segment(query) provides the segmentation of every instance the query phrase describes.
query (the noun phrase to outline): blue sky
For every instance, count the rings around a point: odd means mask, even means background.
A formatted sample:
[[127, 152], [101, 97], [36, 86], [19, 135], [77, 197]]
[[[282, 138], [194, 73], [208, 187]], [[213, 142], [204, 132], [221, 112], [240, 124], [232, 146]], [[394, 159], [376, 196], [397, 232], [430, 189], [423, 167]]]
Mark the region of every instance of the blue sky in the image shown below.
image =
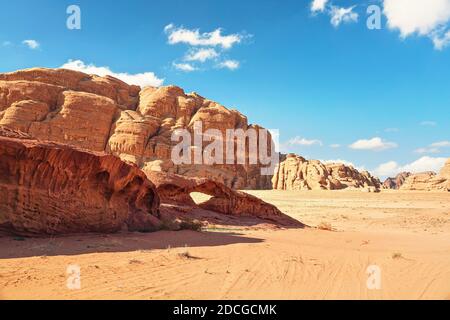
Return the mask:
[[[450, 18], [450, 1], [444, 0], [376, 0], [372, 1], [316, 0], [314, 11], [311, 0], [213, 1], [209, 0], [173, 1], [63, 1], [49, 0], [31, 1], [18, 0], [2, 3], [0, 14], [0, 73], [31, 67], [59, 67], [71, 60], [78, 61], [78, 66], [106, 67], [116, 73], [138, 74], [142, 74], [154, 82], [160, 80], [165, 85], [174, 84], [241, 111], [254, 123], [280, 130], [280, 139], [284, 149], [312, 158], [324, 160], [344, 160], [384, 176], [406, 169], [417, 171], [428, 169], [436, 170], [450, 154], [450, 89], [450, 34], [448, 30]], [[381, 17], [381, 30], [369, 30], [366, 25], [368, 5], [377, 4], [384, 12]], [[81, 8], [81, 30], [68, 30], [66, 8], [74, 3]], [[415, 8], [426, 5], [426, 18], [414, 16]], [[221, 28], [218, 39], [214, 40], [211, 32]], [[198, 30], [197, 38], [184, 37], [194, 34]]]

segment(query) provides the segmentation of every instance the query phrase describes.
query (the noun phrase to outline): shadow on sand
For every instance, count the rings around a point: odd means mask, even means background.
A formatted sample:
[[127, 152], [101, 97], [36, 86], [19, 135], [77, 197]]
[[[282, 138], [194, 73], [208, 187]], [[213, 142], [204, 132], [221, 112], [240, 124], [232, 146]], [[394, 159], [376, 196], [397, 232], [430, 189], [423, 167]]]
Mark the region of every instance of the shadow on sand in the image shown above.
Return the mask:
[[250, 238], [234, 232], [230, 230], [230, 232], [210, 232], [176, 231], [178, 232], [164, 231], [144, 234], [140, 233], [96, 234], [86, 234], [80, 235], [60, 236], [48, 238], [32, 238], [16, 237], [4, 234], [0, 234], [0, 259], [5, 259], [46, 256], [75, 255], [95, 253], [130, 252], [144, 250], [160, 250], [170, 248], [193, 247], [207, 247], [229, 245], [240, 243], [261, 243], [265, 240], [256, 238]]

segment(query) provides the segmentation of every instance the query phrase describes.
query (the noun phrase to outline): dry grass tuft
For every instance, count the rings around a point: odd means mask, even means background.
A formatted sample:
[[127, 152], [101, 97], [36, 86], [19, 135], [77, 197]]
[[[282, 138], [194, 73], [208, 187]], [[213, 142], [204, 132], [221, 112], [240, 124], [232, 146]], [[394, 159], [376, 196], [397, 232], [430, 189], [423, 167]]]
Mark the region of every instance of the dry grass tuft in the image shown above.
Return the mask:
[[398, 252], [396, 252], [392, 254], [392, 259], [402, 259], [403, 257], [402, 253]]
[[327, 231], [334, 231], [334, 230], [331, 224], [327, 222], [321, 222], [317, 227], [317, 229]]
[[187, 251], [178, 254], [179, 257], [185, 259], [194, 260], [198, 260], [202, 258], [196, 257], [194, 256], [189, 253], [189, 251], [185, 250]]
[[203, 225], [199, 220], [193, 219], [195, 220], [182, 221], [180, 225], [181, 230], [190, 230], [199, 232], [202, 231]]

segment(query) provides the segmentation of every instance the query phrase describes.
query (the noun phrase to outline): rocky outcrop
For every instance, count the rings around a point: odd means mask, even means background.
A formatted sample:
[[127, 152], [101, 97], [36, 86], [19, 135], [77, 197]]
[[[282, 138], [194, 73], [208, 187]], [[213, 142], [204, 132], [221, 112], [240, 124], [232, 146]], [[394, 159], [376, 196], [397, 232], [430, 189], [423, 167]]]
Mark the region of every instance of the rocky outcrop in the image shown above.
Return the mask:
[[444, 166], [439, 175], [434, 172], [426, 172], [412, 175], [407, 178], [402, 186], [399, 190], [405, 190], [409, 191], [413, 190], [420, 191], [450, 191], [450, 158]]
[[[159, 172], [149, 172], [148, 176], [155, 186], [163, 204], [169, 204], [179, 206], [184, 208], [188, 207], [189, 215], [193, 216], [196, 209], [201, 209], [226, 215], [236, 217], [252, 217], [267, 221], [270, 221], [280, 226], [291, 227], [304, 227], [303, 224], [287, 216], [274, 206], [256, 197], [243, 192], [234, 190], [220, 183], [203, 178], [189, 178], [181, 176]], [[203, 203], [196, 204], [190, 195], [193, 193], [200, 193], [211, 197]]]
[[[148, 176], [135, 165], [129, 164], [115, 156], [58, 143], [36, 141], [28, 134], [14, 131], [0, 126], [0, 230], [22, 235], [51, 235], [94, 232], [107, 233], [123, 230], [146, 232], [164, 229], [176, 230], [193, 227], [190, 221], [198, 218], [200, 223], [214, 221], [221, 223], [225, 222], [240, 225], [245, 217], [250, 225], [264, 223], [276, 226], [295, 227], [304, 227], [301, 223], [285, 215], [275, 207], [253, 196], [232, 189], [218, 182], [203, 178], [189, 178], [161, 172], [148, 172]], [[193, 191], [212, 196], [210, 200], [197, 205], [190, 196]]]
[[368, 191], [379, 191], [381, 184], [378, 178], [371, 176], [369, 172], [365, 171], [361, 172], [350, 166], [335, 163], [329, 164], [325, 164], [317, 160], [307, 160], [300, 156], [293, 154], [289, 154], [284, 161], [279, 164], [275, 171], [272, 181], [273, 185], [273, 189], [280, 190], [338, 190], [350, 188], [355, 189], [362, 189]]
[[155, 187], [139, 168], [125, 163], [115, 156], [83, 150], [66, 145], [34, 141], [24, 134], [16, 134], [9, 130], [0, 129], [0, 229], [11, 231], [17, 234], [34, 235], [48, 235], [93, 232], [115, 232], [125, 228], [131, 231], [152, 231], [160, 228], [159, 211], [159, 199]]
[[403, 172], [399, 174], [394, 178], [391, 177], [386, 179], [383, 184], [383, 188], [386, 189], [391, 189], [398, 190], [401, 188], [405, 181], [411, 174], [410, 172]]
[[19, 130], [37, 139], [61, 143], [96, 151], [103, 151], [118, 156], [123, 160], [137, 165], [145, 171], [160, 171], [194, 177], [205, 177], [237, 189], [265, 189], [271, 187], [270, 176], [261, 176], [260, 165], [239, 164], [223, 165], [204, 165], [200, 164], [176, 165], [171, 161], [171, 151], [175, 143], [170, 139], [174, 130], [182, 128], [192, 131], [196, 121], [202, 121], [203, 130], [216, 129], [224, 133], [226, 129], [238, 129], [259, 128], [248, 124], [245, 116], [234, 110], [230, 110], [219, 104], [204, 98], [195, 93], [186, 94], [182, 89], [174, 86], [156, 88], [150, 87], [142, 89], [136, 86], [131, 86], [117, 79], [108, 76], [100, 77], [63, 69], [30, 69], [11, 73], [0, 74], [0, 125], [13, 130]]
[[439, 176], [446, 179], [450, 180], [450, 159], [448, 159], [444, 166], [441, 170]]

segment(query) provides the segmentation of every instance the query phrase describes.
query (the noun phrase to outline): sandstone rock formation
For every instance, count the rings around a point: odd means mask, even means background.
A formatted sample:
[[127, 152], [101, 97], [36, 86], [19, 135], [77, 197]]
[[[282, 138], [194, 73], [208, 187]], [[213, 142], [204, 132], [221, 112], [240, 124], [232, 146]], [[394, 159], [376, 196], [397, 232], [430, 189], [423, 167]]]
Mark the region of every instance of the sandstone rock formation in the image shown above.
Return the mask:
[[175, 165], [171, 160], [171, 151], [174, 144], [171, 140], [172, 133], [177, 129], [184, 128], [192, 131], [196, 121], [203, 121], [203, 131], [210, 129], [217, 129], [224, 133], [226, 129], [237, 129], [260, 128], [249, 124], [246, 117], [237, 111], [228, 109], [195, 93], [186, 94], [182, 89], [174, 86], [156, 88], [150, 87], [142, 89], [136, 86], [132, 86], [112, 77], [100, 77], [63, 69], [30, 69], [11, 73], [0, 74], [0, 125], [10, 129], [25, 132], [34, 138], [61, 143], [96, 151], [103, 151], [118, 156], [125, 161], [136, 164], [145, 171], [160, 171], [194, 177], [203, 177], [215, 180], [235, 189], [267, 189], [271, 187], [270, 176], [262, 176], [260, 172], [261, 165], [238, 164], [228, 165]]
[[[267, 223], [278, 226], [295, 227], [303, 227], [304, 225], [280, 212], [277, 208], [253, 196], [233, 190], [218, 182], [209, 179], [191, 178], [160, 172], [149, 172], [147, 177], [145, 173], [135, 165], [126, 163], [116, 156], [53, 142], [41, 142], [22, 132], [16, 132], [0, 126], [0, 230], [22, 235], [50, 235], [94, 232], [107, 233], [123, 230], [147, 232], [162, 229], [178, 230], [195, 218], [208, 222], [212, 219], [219, 222], [234, 220], [235, 225], [243, 222], [238, 219], [251, 218], [252, 224]], [[196, 205], [189, 194], [193, 192], [199, 192], [213, 196], [209, 201]], [[156, 186], [151, 181], [155, 181]]]
[[276, 170], [272, 180], [273, 185], [273, 189], [280, 190], [338, 190], [350, 188], [361, 189], [374, 192], [379, 191], [381, 184], [378, 178], [372, 177], [368, 171], [360, 172], [353, 167], [342, 164], [324, 164], [317, 160], [307, 160], [300, 156], [293, 154], [289, 154], [284, 161], [280, 163]]
[[439, 174], [432, 172], [426, 172], [412, 175], [407, 178], [402, 186], [399, 190], [406, 190], [429, 191], [450, 191], [450, 159], [449, 159]]
[[439, 176], [447, 179], [450, 180], [450, 159], [448, 159], [444, 166], [441, 170], [439, 175], [441, 175]]
[[39, 142], [31, 139], [24, 134], [16, 135], [12, 131], [0, 129], [0, 229], [11, 231], [18, 234], [35, 235], [47, 235], [92, 232], [114, 232], [126, 227], [130, 231], [152, 231], [160, 228], [159, 211], [159, 198], [153, 185], [139, 168], [125, 163], [118, 158], [107, 154], [91, 152], [60, 144]]
[[399, 190], [404, 183], [405, 181], [411, 174], [410, 172], [403, 172], [399, 174], [394, 178], [390, 177], [391, 178], [387, 178], [383, 184], [383, 188], [388, 189], [390, 189]]
[[[304, 225], [293, 219], [285, 215], [278, 209], [274, 206], [265, 202], [258, 198], [240, 191], [233, 190], [220, 183], [203, 178], [189, 178], [177, 175], [158, 172], [152, 172], [147, 175], [155, 185], [163, 204], [173, 204], [185, 207], [198, 208], [209, 211], [216, 212], [235, 217], [254, 217], [276, 223], [277, 225], [303, 227]], [[210, 199], [197, 205], [190, 196], [195, 192], [211, 196]]]

